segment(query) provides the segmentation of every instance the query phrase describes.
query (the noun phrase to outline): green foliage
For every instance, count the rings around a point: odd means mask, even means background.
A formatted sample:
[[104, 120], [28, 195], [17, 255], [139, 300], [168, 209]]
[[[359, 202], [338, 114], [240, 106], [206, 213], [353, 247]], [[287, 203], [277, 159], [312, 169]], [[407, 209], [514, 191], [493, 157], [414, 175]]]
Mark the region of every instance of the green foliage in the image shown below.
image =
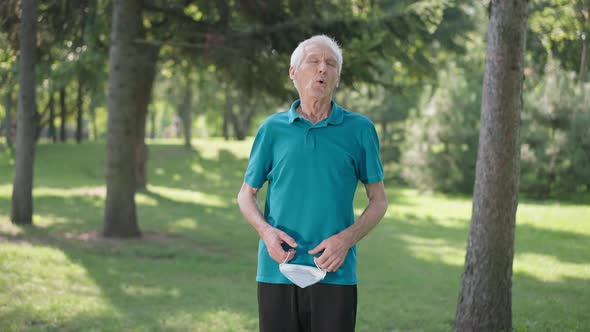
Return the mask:
[[466, 71], [451, 65], [439, 73], [439, 84], [435, 89], [430, 99], [428, 91], [420, 114], [416, 114], [408, 121], [406, 138], [401, 162], [403, 178], [412, 185], [422, 190], [435, 191], [468, 193], [472, 190], [474, 181], [478, 136], [479, 111], [481, 106], [481, 77], [469, 75]]
[[560, 69], [558, 62], [549, 62], [544, 75], [536, 85], [528, 87], [532, 89], [525, 96], [525, 107], [522, 117], [521, 188], [528, 194], [534, 197], [545, 197], [571, 195], [590, 191], [590, 130], [590, 112], [589, 106], [590, 84], [580, 88], [575, 79], [575, 74], [566, 72]]
[[560, 65], [566, 70], [579, 72], [581, 61], [582, 48], [584, 39], [590, 38], [590, 2], [586, 0], [533, 0], [530, 5], [528, 41], [528, 51], [533, 61], [532, 65], [542, 72], [548, 61], [555, 60], [559, 61]]
[[[144, 232], [143, 239], [125, 241], [101, 238], [95, 234], [101, 229], [105, 190], [103, 182], [104, 144], [87, 143], [58, 145], [38, 144], [35, 171], [35, 227], [16, 227], [8, 221], [13, 166], [9, 154], [0, 153], [0, 331], [257, 331], [257, 320], [255, 275], [258, 239], [255, 231], [243, 220], [235, 203], [252, 141], [233, 142], [194, 140], [194, 150], [186, 151], [180, 142], [158, 141], [150, 143], [149, 189], [136, 195], [138, 216]], [[388, 213], [378, 227], [359, 243], [359, 295], [357, 331], [362, 332], [387, 331], [450, 331], [459, 289], [471, 208], [471, 198], [424, 194], [390, 185], [386, 189], [390, 203]], [[585, 331], [590, 322], [587, 312], [587, 300], [590, 296], [587, 244], [590, 239], [590, 207], [554, 201], [540, 202], [521, 202], [517, 216], [513, 287], [514, 327], [516, 331]], [[368, 201], [361, 186], [356, 196], [355, 207], [358, 215]]]

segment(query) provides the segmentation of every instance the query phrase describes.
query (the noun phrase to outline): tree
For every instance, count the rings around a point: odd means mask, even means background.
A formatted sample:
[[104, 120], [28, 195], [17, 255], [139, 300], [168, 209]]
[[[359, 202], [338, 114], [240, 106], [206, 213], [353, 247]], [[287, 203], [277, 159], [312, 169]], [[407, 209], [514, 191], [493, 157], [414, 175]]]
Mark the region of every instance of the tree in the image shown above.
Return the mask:
[[111, 41], [109, 60], [110, 64], [109, 81], [109, 99], [107, 131], [106, 173], [106, 184], [107, 190], [104, 220], [104, 235], [112, 237], [135, 237], [141, 234], [137, 223], [135, 202], [134, 197], [136, 189], [135, 164], [137, 134], [138, 106], [142, 100], [139, 89], [142, 66], [137, 60], [142, 54], [143, 48], [135, 41], [143, 37], [142, 17], [140, 0], [114, 0], [113, 5]]
[[136, 154], [135, 166], [136, 176], [136, 189], [140, 190], [146, 188], [147, 184], [147, 175], [146, 166], [148, 158], [148, 148], [145, 142], [148, 108], [151, 98], [156, 72], [157, 62], [160, 48], [156, 46], [144, 44], [137, 47], [143, 49], [136, 61], [140, 69], [138, 76], [139, 80], [137, 85], [138, 97], [137, 101], [136, 136], [135, 148]]
[[490, 18], [488, 26], [486, 60], [483, 86], [479, 145], [474, 192], [473, 209], [466, 254], [465, 267], [455, 320], [456, 331], [512, 331], [511, 294], [514, 247], [515, 216], [518, 203], [519, 163], [520, 152], [519, 137], [519, 124], [522, 105], [522, 92], [527, 21], [527, 0], [506, 1], [492, 0], [490, 4]]
[[38, 6], [37, 0], [23, 0], [22, 5], [22, 18], [20, 32], [19, 90], [17, 116], [16, 159], [12, 198], [11, 221], [16, 224], [32, 224], [33, 204], [32, 196], [33, 174], [34, 154], [36, 131], [36, 86], [35, 81], [36, 43]]
[[11, 150], [13, 147], [13, 135], [12, 130], [13, 132], [12, 106], [13, 98], [12, 93], [12, 89], [7, 88], [4, 95], [4, 101], [5, 117], [3, 123], [3, 134], [5, 137], [7, 145]]

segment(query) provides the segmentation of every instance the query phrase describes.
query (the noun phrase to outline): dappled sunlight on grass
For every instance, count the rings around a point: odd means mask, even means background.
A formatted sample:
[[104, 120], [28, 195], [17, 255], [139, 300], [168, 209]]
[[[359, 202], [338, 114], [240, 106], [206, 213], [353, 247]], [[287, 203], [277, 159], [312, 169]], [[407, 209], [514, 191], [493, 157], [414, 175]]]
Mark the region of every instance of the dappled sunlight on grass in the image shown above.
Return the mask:
[[1, 185], [0, 186], [0, 196], [4, 196], [9, 197], [12, 195], [12, 184], [3, 184]]
[[174, 287], [166, 289], [166, 288], [159, 286], [152, 286], [150, 287], [142, 285], [126, 284], [122, 284], [120, 287], [123, 293], [129, 296], [139, 296], [143, 297], [148, 296], [154, 296], [174, 298], [178, 298], [180, 293], [179, 289]]
[[24, 232], [23, 228], [21, 226], [15, 225], [11, 223], [9, 218], [8, 215], [0, 215], [0, 234], [2, 234], [10, 236], [15, 236], [23, 234]]
[[513, 269], [515, 273], [522, 273], [543, 282], [563, 282], [570, 278], [583, 279], [590, 280], [590, 263], [584, 263], [578, 264], [560, 261], [558, 257], [553, 256], [543, 255], [531, 253], [515, 254]]
[[135, 196], [135, 203], [138, 205], [149, 206], [154, 207], [158, 205], [158, 201], [155, 199], [139, 192]]
[[248, 316], [238, 312], [235, 312], [224, 309], [220, 309], [218, 310], [211, 310], [197, 315], [197, 318], [200, 323], [197, 329], [203, 329], [209, 331], [250, 331], [254, 329], [256, 325], [256, 321], [254, 317]]
[[444, 239], [429, 239], [406, 235], [400, 235], [400, 239], [404, 241], [407, 245], [408, 250], [418, 259], [434, 262], [440, 262], [449, 265], [462, 266], [464, 262], [465, 249], [465, 245], [459, 246], [455, 245]]
[[196, 230], [198, 227], [198, 223], [196, 220], [189, 218], [183, 218], [175, 221], [172, 221], [169, 226], [171, 230], [175, 231], [188, 230], [186, 229], [192, 230]]
[[[17, 244], [3, 243], [0, 252], [0, 289], [5, 290], [0, 293], [0, 317], [16, 322], [20, 320], [24, 324], [43, 325], [47, 327], [58, 326], [60, 321], [66, 320], [85, 312], [97, 313], [110, 311], [110, 305], [104, 298], [101, 290], [89, 276], [87, 270], [77, 262], [72, 261], [61, 250], [51, 247], [21, 243]], [[4, 328], [10, 330], [22, 330], [25, 326], [12, 325]], [[58, 308], [65, 306], [69, 308], [66, 312]]]
[[590, 204], [586, 205], [570, 205], [566, 204], [562, 205], [558, 203], [548, 204], [543, 204], [523, 203], [518, 206], [517, 219], [519, 225], [523, 224], [530, 225], [536, 228], [560, 231], [560, 232], [567, 231], [583, 235], [590, 235], [590, 227], [587, 226], [590, 221]]
[[215, 159], [219, 158], [220, 151], [227, 151], [234, 155], [235, 157], [243, 159], [248, 159], [250, 151], [253, 140], [250, 136], [249, 138], [243, 141], [226, 141], [222, 139], [198, 139], [192, 141], [194, 147], [198, 149], [202, 153], [203, 157], [211, 159], [213, 158]]
[[226, 201], [219, 196], [212, 194], [205, 193], [194, 191], [161, 186], [156, 186], [150, 185], [148, 188], [149, 191], [157, 194], [172, 201], [188, 203], [193, 203], [215, 207], [227, 207], [228, 205]]
[[34, 197], [42, 197], [46, 196], [59, 197], [86, 196], [96, 196], [104, 199], [106, 195], [106, 186], [98, 186], [96, 187], [80, 187], [68, 188], [46, 187], [34, 187], [33, 192]]

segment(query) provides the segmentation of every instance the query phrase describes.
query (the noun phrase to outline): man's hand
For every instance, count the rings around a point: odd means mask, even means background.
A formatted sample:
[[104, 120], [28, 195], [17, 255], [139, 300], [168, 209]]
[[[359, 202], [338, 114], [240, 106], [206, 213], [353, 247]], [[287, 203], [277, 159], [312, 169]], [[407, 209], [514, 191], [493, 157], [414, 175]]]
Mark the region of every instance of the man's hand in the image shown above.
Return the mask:
[[298, 247], [294, 239], [284, 232], [269, 225], [263, 216], [257, 204], [257, 194], [259, 189], [250, 187], [245, 181], [238, 195], [238, 203], [241, 211], [244, 217], [252, 227], [256, 230], [266, 246], [271, 257], [279, 263], [283, 263], [287, 258], [293, 259], [295, 253], [294, 249], [289, 250], [291, 253], [288, 258], [288, 251], [282, 249], [281, 243], [286, 243], [293, 248]]
[[318, 266], [328, 272], [336, 272], [342, 265], [347, 255], [350, 248], [354, 245], [354, 241], [344, 233], [338, 233], [324, 240], [314, 248], [307, 253], [315, 255], [323, 251], [323, 252], [319, 258], [315, 259]]
[[276, 228], [269, 226], [260, 235], [266, 246], [270, 256], [277, 262], [280, 264], [286, 261], [289, 261], [293, 259], [295, 255], [295, 250], [291, 249], [288, 251], [283, 250], [281, 244], [286, 243], [293, 248], [297, 247], [295, 240], [286, 233]]

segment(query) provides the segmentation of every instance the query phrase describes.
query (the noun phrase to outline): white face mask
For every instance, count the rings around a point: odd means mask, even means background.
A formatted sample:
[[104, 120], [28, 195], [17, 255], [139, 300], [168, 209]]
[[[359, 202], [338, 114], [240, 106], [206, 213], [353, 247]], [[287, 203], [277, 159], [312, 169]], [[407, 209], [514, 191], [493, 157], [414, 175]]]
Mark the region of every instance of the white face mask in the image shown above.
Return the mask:
[[[324, 279], [327, 273], [326, 271], [320, 268], [316, 262], [316, 267], [294, 264], [290, 264], [286, 263], [290, 256], [290, 252], [288, 252], [288, 256], [283, 263], [279, 265], [279, 269], [282, 274], [288, 279], [301, 288], [304, 288], [311, 285], [315, 284]], [[314, 262], [315, 264], [315, 257]]]

